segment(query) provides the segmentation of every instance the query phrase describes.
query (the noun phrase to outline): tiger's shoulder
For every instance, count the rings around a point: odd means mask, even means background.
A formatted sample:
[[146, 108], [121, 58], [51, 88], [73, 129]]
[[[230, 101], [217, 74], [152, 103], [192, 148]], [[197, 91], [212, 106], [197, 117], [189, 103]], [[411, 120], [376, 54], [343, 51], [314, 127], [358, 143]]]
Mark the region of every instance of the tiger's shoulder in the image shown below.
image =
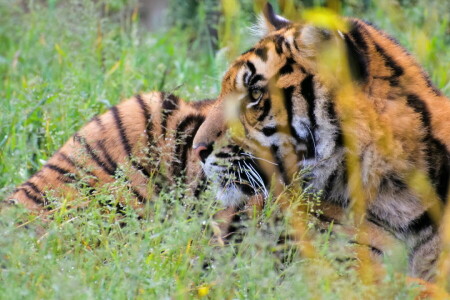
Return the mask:
[[450, 150], [450, 136], [448, 116], [450, 112], [450, 99], [443, 94], [431, 81], [429, 76], [418, 61], [394, 38], [370, 23], [363, 20], [353, 18], [349, 19], [350, 29], [346, 36], [346, 44], [351, 54], [353, 60], [359, 60], [359, 64], [363, 63], [365, 80], [373, 79], [365, 84], [371, 88], [364, 91], [370, 96], [375, 94], [376, 98], [399, 101], [406, 99], [405, 104], [421, 116], [425, 126], [430, 128], [436, 136]]

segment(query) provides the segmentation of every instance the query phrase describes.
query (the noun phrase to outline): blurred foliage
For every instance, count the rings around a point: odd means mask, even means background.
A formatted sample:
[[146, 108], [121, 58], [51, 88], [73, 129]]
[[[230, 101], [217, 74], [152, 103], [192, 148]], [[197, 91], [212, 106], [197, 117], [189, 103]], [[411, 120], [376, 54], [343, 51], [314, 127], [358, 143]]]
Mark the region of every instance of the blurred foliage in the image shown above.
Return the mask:
[[[173, 91], [189, 100], [218, 96], [221, 77], [231, 59], [251, 46], [255, 39], [249, 32], [264, 1], [218, 1], [170, 0], [168, 28], [161, 32], [149, 32], [139, 23], [138, 0], [91, 1], [85, 0], [49, 1], [0, 0], [0, 197], [4, 196], [41, 167], [50, 156], [83, 124], [121, 99], [142, 91], [157, 90]], [[156, 202], [147, 218], [139, 222], [132, 211], [119, 222], [113, 210], [107, 212], [99, 204], [109, 195], [106, 190], [92, 199], [91, 205], [83, 211], [61, 211], [50, 224], [44, 224], [48, 234], [39, 238], [32, 231], [40, 221], [23, 212], [0, 217], [0, 299], [88, 298], [191, 298], [204, 295], [213, 299], [234, 298], [252, 298], [357, 299], [375, 291], [381, 299], [414, 299], [418, 290], [394, 274], [405, 268], [406, 258], [389, 263], [386, 277], [377, 285], [363, 285], [353, 269], [347, 264], [332, 265], [308, 259], [297, 259], [285, 264], [272, 254], [280, 247], [276, 242], [282, 228], [275, 226], [267, 236], [261, 228], [271, 227], [268, 221], [276, 207], [268, 205], [262, 217], [247, 225], [249, 234], [240, 247], [218, 248], [209, 244], [210, 233], [204, 226], [217, 209], [210, 195], [201, 200], [177, 198], [176, 191], [161, 196], [162, 200]], [[364, 1], [350, 0], [340, 2], [319, 0], [299, 1], [270, 1], [287, 16], [293, 15], [293, 7], [299, 10], [318, 5], [327, 5], [343, 15], [359, 17], [372, 22], [396, 38], [416, 56], [441, 90], [450, 96], [450, 3], [445, 0]], [[29, 230], [14, 228], [18, 215], [30, 221]], [[322, 253], [329, 253], [328, 241], [326, 237], [316, 247]], [[195, 204], [199, 214], [192, 214], [190, 208]]]

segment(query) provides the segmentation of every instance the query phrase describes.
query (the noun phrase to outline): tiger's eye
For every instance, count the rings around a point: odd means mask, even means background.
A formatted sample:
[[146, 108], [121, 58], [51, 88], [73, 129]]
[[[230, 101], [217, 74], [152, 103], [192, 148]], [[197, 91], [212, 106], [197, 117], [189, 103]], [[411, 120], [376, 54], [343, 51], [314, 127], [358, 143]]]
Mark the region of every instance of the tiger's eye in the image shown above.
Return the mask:
[[255, 101], [260, 99], [261, 98], [263, 94], [262, 90], [258, 89], [253, 89], [250, 94], [252, 99], [253, 100]]

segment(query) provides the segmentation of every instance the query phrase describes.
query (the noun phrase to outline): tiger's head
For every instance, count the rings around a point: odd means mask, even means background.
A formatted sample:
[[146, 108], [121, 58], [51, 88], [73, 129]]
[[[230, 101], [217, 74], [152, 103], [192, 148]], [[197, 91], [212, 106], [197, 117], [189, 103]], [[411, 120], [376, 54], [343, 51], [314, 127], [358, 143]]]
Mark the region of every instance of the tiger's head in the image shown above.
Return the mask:
[[[217, 102], [196, 134], [193, 146], [202, 163], [205, 174], [219, 186], [219, 198], [228, 206], [239, 205], [250, 195], [267, 192], [270, 178], [274, 173], [283, 184], [288, 184], [299, 169], [311, 166], [317, 166], [320, 161], [337, 165], [338, 159], [328, 159], [332, 156], [341, 155], [337, 149], [340, 143], [340, 130], [333, 104], [330, 100], [333, 90], [332, 83], [325, 84], [317, 70], [317, 52], [326, 47], [334, 47], [340, 40], [344, 45], [353, 43], [345, 34], [338, 31], [325, 30], [309, 24], [297, 24], [275, 14], [271, 5], [267, 4], [264, 9], [265, 35], [255, 46], [240, 56], [231, 66], [223, 78], [221, 93]], [[365, 69], [356, 70], [355, 74], [362, 75]]]

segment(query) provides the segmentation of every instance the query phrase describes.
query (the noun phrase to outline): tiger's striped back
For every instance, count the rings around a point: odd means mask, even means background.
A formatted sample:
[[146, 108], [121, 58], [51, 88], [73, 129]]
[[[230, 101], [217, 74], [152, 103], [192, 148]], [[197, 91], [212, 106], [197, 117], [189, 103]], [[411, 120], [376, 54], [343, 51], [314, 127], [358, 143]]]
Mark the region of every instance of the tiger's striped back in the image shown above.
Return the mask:
[[[113, 107], [103, 114], [95, 117], [68, 140], [48, 161], [43, 167], [28, 180], [17, 188], [8, 199], [24, 205], [28, 209], [39, 211], [47, 205], [46, 195], [50, 193], [60, 197], [76, 198], [77, 192], [76, 185], [83, 181], [93, 190], [104, 184], [113, 182], [117, 176], [124, 176], [130, 190], [137, 200], [138, 205], [150, 199], [156, 188], [157, 192], [166, 185], [175, 183], [175, 178], [183, 176], [186, 183], [190, 184], [193, 194], [201, 181], [202, 174], [201, 168], [192, 153], [192, 140], [197, 130], [204, 120], [213, 100], [209, 100], [187, 103], [172, 94], [154, 92], [146, 94], [138, 95]], [[149, 181], [153, 182], [156, 186], [149, 185]]]

